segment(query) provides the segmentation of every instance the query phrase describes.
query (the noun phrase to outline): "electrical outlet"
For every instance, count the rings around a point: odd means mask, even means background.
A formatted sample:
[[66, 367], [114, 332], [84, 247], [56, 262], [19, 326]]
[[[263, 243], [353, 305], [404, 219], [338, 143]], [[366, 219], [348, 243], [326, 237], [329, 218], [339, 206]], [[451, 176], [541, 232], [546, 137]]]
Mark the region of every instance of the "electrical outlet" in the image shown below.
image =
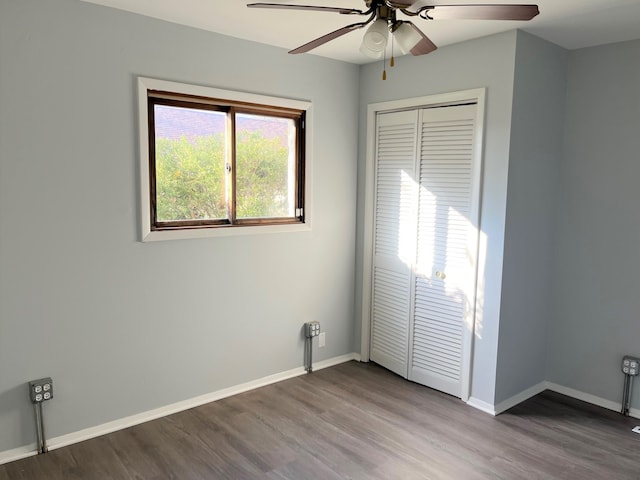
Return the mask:
[[305, 335], [307, 338], [311, 338], [320, 334], [320, 326], [319, 322], [315, 321], [311, 322], [308, 322], [304, 324], [304, 329]]
[[325, 347], [326, 341], [326, 332], [323, 332], [319, 334], [318, 343], [318, 347], [321, 348]]
[[630, 356], [624, 356], [622, 364], [622, 372], [627, 375], [633, 376], [637, 376], [640, 372], [640, 359]]
[[52, 379], [49, 377], [29, 382], [30, 398], [33, 403], [40, 403], [44, 401], [49, 400], [53, 397], [53, 392]]

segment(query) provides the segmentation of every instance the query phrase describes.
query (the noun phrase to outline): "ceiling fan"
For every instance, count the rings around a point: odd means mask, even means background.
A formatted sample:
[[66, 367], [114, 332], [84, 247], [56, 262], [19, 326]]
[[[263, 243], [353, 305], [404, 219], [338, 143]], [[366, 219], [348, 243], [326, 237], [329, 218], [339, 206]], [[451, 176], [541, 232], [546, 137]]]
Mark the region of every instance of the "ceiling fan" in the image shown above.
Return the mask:
[[344, 15], [354, 15], [369, 16], [365, 21], [349, 25], [324, 35], [290, 51], [291, 54], [305, 53], [343, 35], [370, 25], [364, 36], [360, 51], [367, 56], [374, 58], [381, 58], [385, 51], [389, 34], [393, 35], [394, 40], [403, 54], [410, 53], [414, 56], [428, 54], [438, 48], [416, 25], [409, 21], [397, 19], [398, 11], [409, 17], [417, 17], [427, 20], [452, 19], [501, 20], [529, 20], [539, 14], [538, 6], [527, 4], [469, 4], [420, 6], [412, 8], [417, 0], [364, 0], [367, 8], [363, 10], [351, 8], [270, 3], [251, 3], [246, 6], [252, 8], [302, 10], [338, 13]]

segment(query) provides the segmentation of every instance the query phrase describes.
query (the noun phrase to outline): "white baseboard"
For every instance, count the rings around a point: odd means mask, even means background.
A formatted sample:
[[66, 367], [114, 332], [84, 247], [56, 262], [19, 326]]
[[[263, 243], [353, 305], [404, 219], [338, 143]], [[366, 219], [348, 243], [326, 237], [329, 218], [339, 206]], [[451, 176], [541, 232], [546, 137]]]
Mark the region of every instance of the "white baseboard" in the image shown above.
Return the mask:
[[[293, 369], [206, 394], [137, 414], [78, 431], [52, 438], [47, 440], [48, 449], [52, 450], [87, 440], [186, 410], [228, 397], [295, 377], [307, 374], [303, 366]], [[0, 452], [0, 465], [9, 462], [32, 456], [37, 454], [36, 444]], [[360, 355], [356, 353], [350, 353], [314, 363], [313, 367], [314, 371], [323, 369], [353, 360], [359, 361]]]
[[335, 357], [325, 360], [313, 363], [313, 370], [319, 370], [354, 360], [360, 362], [360, 355], [356, 353], [347, 354]]
[[470, 397], [466, 404], [494, 416], [496, 415], [496, 411], [494, 405], [487, 402], [481, 400], [475, 397]]
[[494, 407], [495, 409], [496, 415], [501, 413], [544, 391], [548, 388], [547, 382], [543, 381], [501, 402]]
[[[621, 408], [621, 403], [605, 399], [600, 397], [567, 387], [550, 382], [546, 382], [547, 389], [579, 400], [611, 410], [620, 412]], [[629, 416], [636, 418], [640, 418], [640, 409], [630, 408]]]
[[[491, 415], [497, 415], [538, 394], [546, 390], [550, 390], [567, 396], [582, 401], [614, 411], [620, 412], [621, 407], [620, 403], [605, 399], [600, 397], [567, 387], [550, 382], [545, 381], [531, 387], [503, 401], [496, 405], [471, 397], [467, 403], [469, 405]], [[640, 418], [640, 409], [631, 408], [628, 416], [636, 418]]]
[[11, 462], [19, 460], [28, 457], [37, 455], [37, 446], [34, 442], [33, 444], [13, 449], [0, 452], [0, 465]]

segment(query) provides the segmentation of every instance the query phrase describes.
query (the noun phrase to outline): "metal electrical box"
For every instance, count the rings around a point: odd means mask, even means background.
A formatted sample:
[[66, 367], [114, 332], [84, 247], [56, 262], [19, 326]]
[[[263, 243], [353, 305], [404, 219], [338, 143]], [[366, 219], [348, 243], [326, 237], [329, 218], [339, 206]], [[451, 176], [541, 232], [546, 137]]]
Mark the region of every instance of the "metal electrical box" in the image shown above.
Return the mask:
[[319, 322], [315, 321], [313, 322], [309, 322], [304, 324], [305, 337], [310, 338], [317, 336], [320, 334], [320, 326]]

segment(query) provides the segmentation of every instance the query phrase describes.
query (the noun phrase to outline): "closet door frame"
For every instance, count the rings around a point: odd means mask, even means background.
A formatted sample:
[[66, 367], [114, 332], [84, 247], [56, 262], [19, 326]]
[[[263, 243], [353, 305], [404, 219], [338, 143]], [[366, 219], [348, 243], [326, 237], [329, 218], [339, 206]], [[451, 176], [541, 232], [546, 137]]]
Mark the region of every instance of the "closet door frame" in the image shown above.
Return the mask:
[[367, 363], [370, 359], [373, 250], [373, 231], [375, 210], [375, 184], [376, 118], [379, 113], [418, 109], [467, 103], [477, 104], [476, 119], [476, 132], [474, 150], [474, 164], [480, 168], [474, 168], [472, 183], [472, 190], [477, 193], [477, 200], [472, 202], [471, 219], [476, 227], [477, 242], [478, 248], [476, 252], [475, 304], [469, 327], [464, 330], [463, 347], [462, 393], [461, 398], [466, 403], [470, 397], [471, 381], [473, 366], [473, 342], [478, 325], [481, 326], [483, 315], [485, 248], [483, 239], [480, 234], [480, 208], [482, 197], [482, 163], [484, 132], [485, 100], [486, 88], [474, 89], [372, 104], [368, 104], [367, 115], [365, 185], [365, 209], [364, 214], [363, 249], [361, 343], [360, 360]]

